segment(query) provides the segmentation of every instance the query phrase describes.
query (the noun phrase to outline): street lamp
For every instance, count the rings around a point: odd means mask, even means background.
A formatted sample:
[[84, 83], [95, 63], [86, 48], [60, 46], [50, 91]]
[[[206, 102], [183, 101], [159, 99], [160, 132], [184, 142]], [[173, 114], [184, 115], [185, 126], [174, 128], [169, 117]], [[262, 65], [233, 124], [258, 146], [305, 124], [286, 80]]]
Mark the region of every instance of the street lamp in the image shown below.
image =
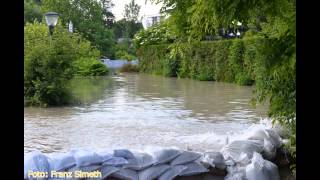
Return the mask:
[[46, 23], [49, 28], [50, 35], [54, 34], [53, 33], [53, 30], [56, 25], [58, 20], [59, 14], [55, 12], [49, 12], [45, 14], [45, 17]]

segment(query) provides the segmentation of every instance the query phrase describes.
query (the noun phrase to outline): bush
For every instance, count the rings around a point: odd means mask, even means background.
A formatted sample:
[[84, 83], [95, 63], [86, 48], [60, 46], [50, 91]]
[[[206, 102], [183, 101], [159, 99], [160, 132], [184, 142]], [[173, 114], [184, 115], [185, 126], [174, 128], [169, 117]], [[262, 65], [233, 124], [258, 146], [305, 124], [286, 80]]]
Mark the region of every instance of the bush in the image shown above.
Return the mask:
[[108, 74], [108, 70], [106, 66], [99, 60], [95, 58], [90, 58], [84, 57], [86, 58], [81, 58], [74, 63], [75, 73], [76, 75], [85, 76], [103, 76]]
[[126, 60], [130, 61], [134, 59], [136, 57], [132, 56], [134, 55], [128, 54], [128, 52], [124, 50], [118, 50], [115, 54], [116, 59]]
[[163, 44], [173, 42], [175, 38], [173, 34], [168, 28], [166, 23], [164, 22], [159, 24], [158, 24], [151, 27], [145, 30], [142, 30], [140, 31], [135, 35], [133, 40], [134, 44], [135, 47], [138, 48], [142, 46], [149, 45]]
[[75, 73], [74, 62], [78, 59], [84, 57], [98, 58], [100, 52], [91, 47], [90, 42], [83, 39], [77, 34], [71, 34], [64, 28], [59, 25], [56, 28], [51, 40], [48, 35], [48, 29], [46, 25], [41, 23], [36, 22], [32, 24], [28, 22], [24, 28], [24, 96], [29, 105], [38, 105], [43, 106], [68, 104], [71, 97], [67, 87], [70, 79], [72, 79]]

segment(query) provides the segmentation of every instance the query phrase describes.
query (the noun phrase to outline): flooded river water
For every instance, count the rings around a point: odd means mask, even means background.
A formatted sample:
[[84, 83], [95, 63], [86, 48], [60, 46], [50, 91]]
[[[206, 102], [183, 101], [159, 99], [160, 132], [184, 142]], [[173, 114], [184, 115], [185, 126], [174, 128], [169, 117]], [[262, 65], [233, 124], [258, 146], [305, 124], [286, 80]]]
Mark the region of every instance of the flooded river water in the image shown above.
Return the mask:
[[228, 83], [206, 82], [187, 79], [168, 78], [143, 74], [122, 74], [114, 76], [78, 79], [74, 79], [74, 93], [82, 104], [66, 107], [42, 108], [26, 107], [24, 114], [24, 151], [29, 152], [35, 150], [39, 150], [46, 153], [53, 152], [65, 152], [75, 148], [104, 149], [124, 148], [137, 149], [143, 149], [149, 147], [177, 147], [183, 149], [190, 149], [202, 151], [207, 150], [218, 150], [225, 142], [227, 136], [232, 137], [244, 131], [253, 124], [257, 123], [266, 116], [266, 106], [252, 107], [249, 102], [252, 96], [253, 87], [240, 86]]

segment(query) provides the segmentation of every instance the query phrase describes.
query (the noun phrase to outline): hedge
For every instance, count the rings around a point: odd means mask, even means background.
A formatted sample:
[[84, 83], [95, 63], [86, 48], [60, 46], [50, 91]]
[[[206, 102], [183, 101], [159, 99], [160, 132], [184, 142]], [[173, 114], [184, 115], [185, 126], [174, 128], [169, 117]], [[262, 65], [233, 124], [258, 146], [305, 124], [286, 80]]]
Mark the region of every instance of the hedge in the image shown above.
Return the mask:
[[262, 40], [258, 38], [253, 38], [249, 39], [238, 39], [204, 42], [182, 43], [180, 46], [180, 50], [183, 55], [179, 55], [172, 57], [172, 50], [171, 46], [167, 44], [157, 45], [152, 45], [140, 47], [137, 53], [139, 58], [139, 68], [141, 72], [144, 72], [159, 75], [185, 78], [189, 78], [206, 81], [219, 81], [235, 83], [242, 85], [253, 85], [255, 78], [255, 68], [257, 51], [256, 47]]

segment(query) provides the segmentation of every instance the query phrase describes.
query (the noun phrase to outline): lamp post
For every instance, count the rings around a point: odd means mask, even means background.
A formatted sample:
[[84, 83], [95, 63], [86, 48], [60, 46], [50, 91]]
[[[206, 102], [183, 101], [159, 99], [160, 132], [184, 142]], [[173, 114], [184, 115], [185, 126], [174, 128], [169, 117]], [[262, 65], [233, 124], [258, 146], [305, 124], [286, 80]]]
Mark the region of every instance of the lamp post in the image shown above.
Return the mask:
[[45, 17], [46, 23], [49, 28], [50, 36], [52, 36], [54, 28], [56, 25], [58, 20], [59, 14], [55, 12], [49, 12], [45, 14]]

